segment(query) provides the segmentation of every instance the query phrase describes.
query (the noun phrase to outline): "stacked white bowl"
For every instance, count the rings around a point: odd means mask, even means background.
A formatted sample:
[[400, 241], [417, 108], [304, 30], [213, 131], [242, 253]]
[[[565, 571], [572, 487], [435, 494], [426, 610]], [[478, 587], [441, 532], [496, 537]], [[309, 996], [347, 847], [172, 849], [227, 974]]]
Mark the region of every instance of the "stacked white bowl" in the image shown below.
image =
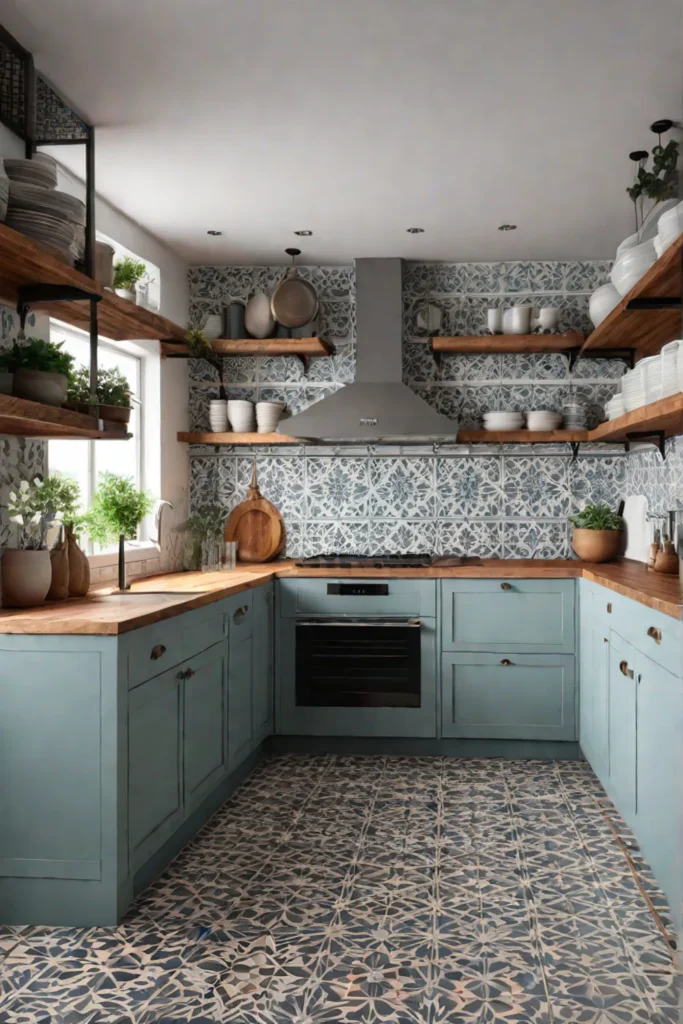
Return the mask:
[[620, 302], [621, 297], [614, 284], [608, 282], [595, 290], [591, 296], [589, 303], [589, 315], [595, 327], [599, 325]]
[[653, 241], [650, 240], [624, 250], [616, 259], [610, 273], [611, 280], [621, 297], [625, 296], [644, 275], [657, 260], [657, 255]]
[[562, 415], [552, 410], [535, 410], [526, 413], [527, 427], [530, 431], [553, 431], [558, 429], [562, 422]]
[[679, 202], [674, 208], [668, 210], [662, 214], [658, 221], [657, 248], [662, 252], [670, 246], [683, 232], [683, 202]]
[[282, 402], [272, 401], [261, 401], [256, 404], [256, 410], [257, 432], [265, 434], [275, 432], [284, 411], [286, 405]]
[[216, 433], [223, 433], [228, 431], [228, 424], [227, 401], [219, 399], [210, 401], [209, 410], [209, 416], [211, 432]]
[[645, 389], [639, 364], [635, 369], [628, 371], [621, 379], [624, 404], [624, 411], [629, 412], [641, 407], [646, 404], [645, 397]]
[[483, 417], [484, 425], [484, 429], [488, 431], [513, 431], [522, 429], [524, 422], [524, 414], [519, 412], [499, 411], [490, 411], [485, 413]]
[[254, 406], [252, 402], [247, 400], [228, 400], [227, 405], [227, 413], [233, 432], [240, 433], [249, 433], [254, 431], [255, 422], [254, 417]]
[[678, 364], [680, 360], [683, 369], [683, 360], [680, 355], [683, 348], [683, 340], [674, 340], [663, 347], [660, 355], [661, 361], [662, 392], [660, 397], [664, 398], [672, 396], [683, 390], [683, 381], [679, 380]]
[[564, 429], [569, 430], [586, 430], [586, 407], [579, 402], [569, 399], [563, 406]]

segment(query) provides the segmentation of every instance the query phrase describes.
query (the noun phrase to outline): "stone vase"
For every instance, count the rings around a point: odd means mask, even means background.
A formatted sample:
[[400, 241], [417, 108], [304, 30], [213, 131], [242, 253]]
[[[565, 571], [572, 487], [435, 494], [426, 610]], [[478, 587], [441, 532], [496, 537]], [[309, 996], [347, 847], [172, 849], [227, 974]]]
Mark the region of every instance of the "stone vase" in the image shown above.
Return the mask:
[[2, 605], [7, 608], [28, 608], [42, 605], [45, 601], [52, 581], [52, 570], [50, 554], [47, 550], [12, 550], [4, 551], [2, 559]]

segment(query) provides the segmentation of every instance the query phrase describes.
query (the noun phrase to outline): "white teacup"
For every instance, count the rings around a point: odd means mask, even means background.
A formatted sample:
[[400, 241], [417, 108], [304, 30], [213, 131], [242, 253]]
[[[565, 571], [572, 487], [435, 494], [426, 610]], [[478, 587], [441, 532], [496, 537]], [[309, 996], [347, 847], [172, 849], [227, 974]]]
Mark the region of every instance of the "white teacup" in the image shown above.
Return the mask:
[[513, 306], [505, 310], [503, 316], [503, 330], [505, 334], [528, 334], [530, 330], [530, 326], [532, 309], [530, 305]]
[[503, 308], [491, 308], [487, 310], [487, 322], [488, 330], [493, 334], [499, 334], [503, 333]]
[[531, 321], [531, 326], [534, 330], [539, 328], [544, 331], [556, 331], [559, 321], [559, 310], [555, 307], [542, 307], [535, 311]]

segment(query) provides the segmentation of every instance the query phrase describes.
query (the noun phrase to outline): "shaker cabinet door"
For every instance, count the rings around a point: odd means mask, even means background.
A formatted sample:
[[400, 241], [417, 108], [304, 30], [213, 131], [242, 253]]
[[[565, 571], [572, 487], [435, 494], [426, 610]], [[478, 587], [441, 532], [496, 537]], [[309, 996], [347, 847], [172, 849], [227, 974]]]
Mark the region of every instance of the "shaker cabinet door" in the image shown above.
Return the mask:
[[267, 584], [253, 591], [254, 631], [252, 711], [254, 736], [254, 744], [258, 743], [273, 733], [274, 700], [273, 683], [274, 678], [273, 663], [273, 591], [272, 584]]
[[213, 789], [228, 772], [227, 700], [228, 644], [224, 642], [212, 647], [184, 663], [184, 784], [185, 816], [192, 812]]
[[608, 792], [627, 823], [633, 827], [637, 809], [636, 770], [636, 685], [633, 647], [612, 629], [609, 638], [609, 734], [610, 770]]

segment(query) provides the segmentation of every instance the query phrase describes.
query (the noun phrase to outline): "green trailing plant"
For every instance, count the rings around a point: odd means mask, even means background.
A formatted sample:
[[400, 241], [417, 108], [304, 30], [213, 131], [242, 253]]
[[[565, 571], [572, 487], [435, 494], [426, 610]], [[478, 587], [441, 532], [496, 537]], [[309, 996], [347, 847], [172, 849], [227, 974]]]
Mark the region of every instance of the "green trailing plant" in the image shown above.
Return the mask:
[[98, 402], [103, 405], [131, 408], [132, 396], [130, 386], [126, 377], [117, 367], [98, 371], [97, 396]]
[[132, 257], [126, 256], [121, 260], [114, 264], [113, 275], [114, 288], [134, 291], [136, 283], [142, 279], [146, 273], [146, 265], [141, 261], [137, 260]]
[[132, 478], [118, 476], [109, 472], [101, 473], [93, 498], [91, 507], [84, 517], [84, 524], [88, 534], [97, 544], [104, 545], [114, 542], [117, 538], [135, 539], [142, 520], [152, 509], [153, 501], [148, 492], [136, 488]]
[[[650, 156], [647, 150], [634, 151], [629, 155], [637, 166], [634, 183], [625, 190], [634, 204], [636, 231], [642, 225], [646, 217], [657, 203], [678, 196], [678, 174], [677, 169], [679, 153], [679, 142], [671, 139], [664, 147], [661, 142], [661, 131], [665, 131], [672, 127], [671, 122], [655, 122], [651, 129], [658, 134], [658, 144], [651, 150], [652, 163], [649, 171], [646, 166]], [[644, 203], [646, 199], [652, 200], [652, 207], [644, 214]]]
[[27, 369], [45, 372], [62, 374], [68, 377], [71, 373], [74, 362], [74, 357], [63, 350], [63, 343], [58, 344], [35, 337], [31, 337], [21, 342], [14, 341], [11, 348], [0, 353], [0, 370], [12, 372], [22, 369]]
[[623, 531], [624, 519], [603, 503], [586, 505], [580, 512], [569, 517], [569, 521], [578, 529]]
[[213, 356], [213, 348], [211, 342], [200, 328], [192, 327], [190, 324], [184, 337], [190, 351], [190, 355], [195, 358], [203, 358], [217, 371], [220, 383], [219, 388], [219, 398], [223, 400], [227, 399], [227, 393], [222, 380], [222, 368], [221, 361]]

